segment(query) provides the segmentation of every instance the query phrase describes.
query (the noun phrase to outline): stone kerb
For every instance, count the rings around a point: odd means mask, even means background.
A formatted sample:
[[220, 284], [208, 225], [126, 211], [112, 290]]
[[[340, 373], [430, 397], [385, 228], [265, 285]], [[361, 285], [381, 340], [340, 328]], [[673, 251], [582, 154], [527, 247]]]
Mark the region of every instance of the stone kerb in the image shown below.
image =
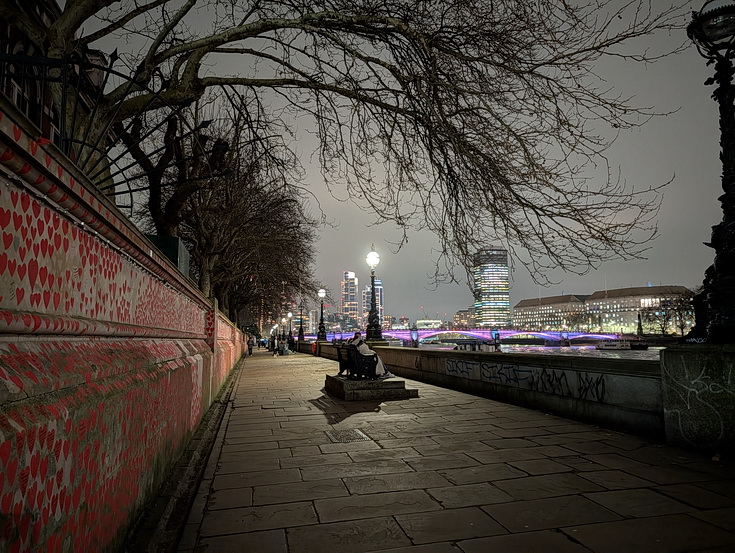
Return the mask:
[[157, 254], [143, 236], [105, 198], [86, 186], [84, 179], [51, 145], [34, 140], [17, 114], [2, 106], [0, 110], [0, 485], [0, 550], [64, 552], [117, 550], [129, 526], [147, 499], [153, 495], [203, 416], [241, 348], [239, 332], [227, 323], [228, 335], [218, 357], [207, 343], [207, 318], [213, 307], [173, 266]]

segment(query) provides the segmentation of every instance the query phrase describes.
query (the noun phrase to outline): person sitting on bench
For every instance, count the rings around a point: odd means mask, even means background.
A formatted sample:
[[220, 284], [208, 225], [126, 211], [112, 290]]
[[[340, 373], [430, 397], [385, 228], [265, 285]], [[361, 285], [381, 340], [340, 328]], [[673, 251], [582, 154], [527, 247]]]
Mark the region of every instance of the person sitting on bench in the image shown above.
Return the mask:
[[365, 355], [375, 355], [377, 359], [377, 365], [375, 371], [376, 376], [379, 378], [390, 378], [396, 376], [386, 370], [383, 360], [378, 356], [376, 352], [370, 349], [363, 339], [360, 332], [356, 332], [353, 338], [347, 343], [350, 345], [354, 345], [360, 354]]

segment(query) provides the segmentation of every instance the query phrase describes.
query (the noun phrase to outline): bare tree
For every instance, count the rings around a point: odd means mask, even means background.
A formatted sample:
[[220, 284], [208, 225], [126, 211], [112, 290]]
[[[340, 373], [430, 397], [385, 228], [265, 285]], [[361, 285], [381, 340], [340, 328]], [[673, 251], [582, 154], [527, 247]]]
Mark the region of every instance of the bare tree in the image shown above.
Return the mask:
[[354, 202], [404, 229], [429, 229], [438, 236], [441, 248], [436, 277], [451, 277], [455, 261], [470, 267], [475, 249], [490, 242], [503, 244], [540, 279], [550, 266], [583, 273], [607, 259], [640, 257], [656, 231], [655, 218], [659, 205], [659, 188], [632, 189], [615, 176], [594, 184], [587, 169], [606, 164], [603, 155], [617, 131], [642, 124], [651, 114], [620, 95], [595, 73], [595, 66], [605, 55], [640, 62], [654, 61], [658, 54], [626, 48], [629, 41], [682, 26], [682, 9], [649, 0], [580, 1], [458, 0], [255, 0], [239, 2], [152, 0], [120, 3], [113, 0], [67, 0], [58, 19], [44, 29], [9, 0], [1, 0], [0, 15], [25, 31], [52, 58], [64, 58], [88, 47], [100, 48], [112, 40], [131, 46], [126, 56], [132, 83], [105, 89], [91, 133], [105, 133], [114, 122], [126, 121], [145, 112], [198, 99], [208, 87], [237, 86], [245, 96], [284, 122], [295, 116], [310, 116], [319, 140], [319, 159], [331, 186], [343, 186]]

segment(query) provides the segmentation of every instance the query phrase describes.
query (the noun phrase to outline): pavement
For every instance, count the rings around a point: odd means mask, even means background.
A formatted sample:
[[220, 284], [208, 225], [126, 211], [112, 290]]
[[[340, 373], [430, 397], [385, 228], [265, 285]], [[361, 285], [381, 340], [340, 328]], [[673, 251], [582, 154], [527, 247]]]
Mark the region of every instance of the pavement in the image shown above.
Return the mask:
[[693, 452], [540, 412], [409, 380], [406, 385], [419, 389], [420, 398], [385, 402], [351, 402], [334, 399], [323, 392], [325, 375], [337, 373], [337, 362], [300, 354], [274, 358], [260, 349], [242, 364], [177, 549], [182, 553], [372, 553], [634, 553], [735, 552], [735, 467]]

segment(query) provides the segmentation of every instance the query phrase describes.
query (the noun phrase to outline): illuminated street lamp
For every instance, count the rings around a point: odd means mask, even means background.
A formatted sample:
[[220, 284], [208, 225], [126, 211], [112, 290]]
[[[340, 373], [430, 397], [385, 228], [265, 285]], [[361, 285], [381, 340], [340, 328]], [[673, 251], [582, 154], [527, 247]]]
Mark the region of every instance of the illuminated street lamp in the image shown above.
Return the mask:
[[374, 268], [379, 264], [380, 258], [379, 254], [374, 250], [374, 243], [366, 257], [366, 261], [371, 270], [371, 301], [366, 332], [366, 338], [368, 341], [377, 340], [383, 340], [379, 317], [376, 305], [375, 274]]
[[285, 317], [282, 317], [281, 321], [282, 325], [281, 332], [281, 339], [284, 340], [285, 340], [286, 334], [285, 335], [286, 321], [287, 321]]
[[712, 227], [711, 241], [708, 245], [715, 250], [715, 262], [706, 270], [702, 290], [695, 299], [696, 327], [690, 337], [706, 337], [708, 342], [721, 344], [735, 343], [735, 105], [735, 87], [732, 82], [734, 72], [732, 59], [735, 54], [735, 0], [707, 0], [699, 12], [695, 12], [687, 29], [688, 36], [695, 44], [701, 55], [708, 60], [708, 65], [714, 63], [715, 73], [705, 84], [717, 84], [713, 97], [719, 104], [719, 115], [723, 194], [719, 197], [723, 212], [723, 220], [717, 225]]
[[319, 323], [317, 336], [317, 340], [322, 341], [326, 341], [327, 339], [326, 331], [324, 321], [324, 299], [326, 296], [326, 290], [320, 288], [318, 292], [318, 297], [320, 298], [321, 306], [320, 319]]

